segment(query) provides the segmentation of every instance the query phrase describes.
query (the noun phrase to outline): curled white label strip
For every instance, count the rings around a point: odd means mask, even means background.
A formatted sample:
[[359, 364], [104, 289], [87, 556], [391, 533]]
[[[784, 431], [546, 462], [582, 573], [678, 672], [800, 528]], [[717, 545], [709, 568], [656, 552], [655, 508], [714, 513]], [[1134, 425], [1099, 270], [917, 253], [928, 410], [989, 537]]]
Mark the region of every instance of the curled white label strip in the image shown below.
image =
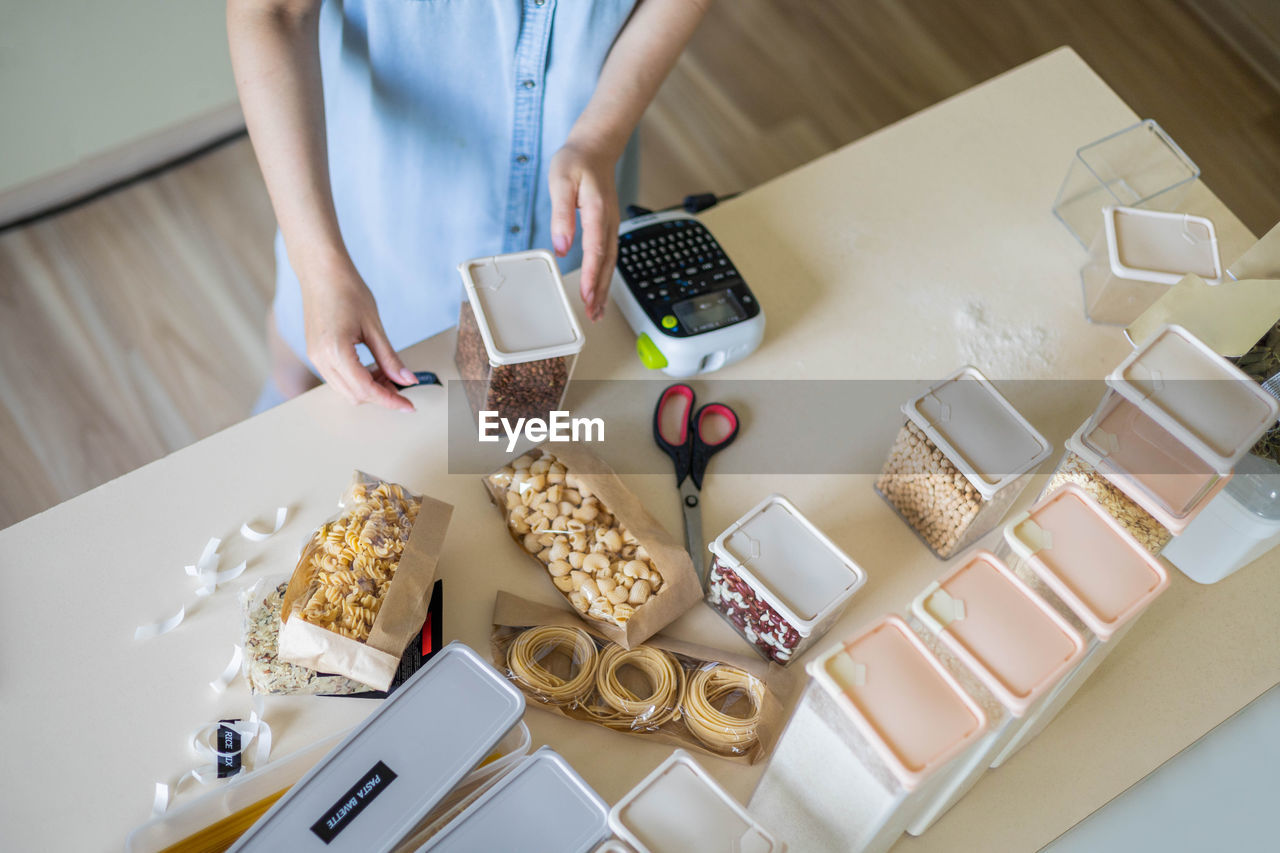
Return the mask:
[[146, 640], [166, 633], [177, 627], [185, 617], [185, 606], [182, 606], [173, 616], [155, 623], [138, 626], [135, 630], [134, 640]]
[[243, 658], [243, 647], [239, 644], [235, 644], [232, 657], [230, 661], [218, 678], [210, 682], [210, 687], [217, 693], [223, 693], [240, 672]]
[[[270, 727], [263, 718], [265, 703], [264, 696], [253, 696], [253, 709], [248, 720], [227, 723], [220, 721], [204, 725], [193, 732], [189, 739], [189, 745], [193, 752], [202, 758], [212, 759], [212, 763], [205, 764], [184, 773], [169, 783], [156, 782], [152, 810], [153, 817], [158, 817], [166, 811], [171, 802], [190, 781], [205, 785], [218, 781], [216, 761], [219, 753], [215, 745], [218, 729], [225, 726], [234, 729], [241, 737], [240, 754], [244, 754], [251, 742], [255, 744], [252, 767], [256, 769], [265, 765], [270, 759], [272, 736]], [[222, 755], [237, 754], [223, 750]]]
[[288, 507], [282, 506], [277, 508], [274, 527], [270, 531], [264, 532], [255, 529], [247, 522], [243, 523], [240, 529], [241, 536], [252, 541], [259, 542], [267, 540], [281, 529], [285, 523], [288, 515]]

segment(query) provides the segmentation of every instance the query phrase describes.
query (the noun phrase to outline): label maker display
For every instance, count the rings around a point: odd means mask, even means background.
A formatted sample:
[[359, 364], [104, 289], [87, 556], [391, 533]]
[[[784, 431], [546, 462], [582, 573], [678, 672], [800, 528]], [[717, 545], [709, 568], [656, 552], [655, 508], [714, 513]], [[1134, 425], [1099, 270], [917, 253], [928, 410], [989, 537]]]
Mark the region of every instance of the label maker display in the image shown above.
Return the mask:
[[624, 222], [620, 229], [618, 257], [612, 290], [623, 316], [637, 335], [637, 352], [645, 366], [679, 378], [713, 371], [744, 358], [757, 347], [763, 336], [765, 317], [762, 308], [728, 256], [702, 222], [681, 211], [648, 214]]

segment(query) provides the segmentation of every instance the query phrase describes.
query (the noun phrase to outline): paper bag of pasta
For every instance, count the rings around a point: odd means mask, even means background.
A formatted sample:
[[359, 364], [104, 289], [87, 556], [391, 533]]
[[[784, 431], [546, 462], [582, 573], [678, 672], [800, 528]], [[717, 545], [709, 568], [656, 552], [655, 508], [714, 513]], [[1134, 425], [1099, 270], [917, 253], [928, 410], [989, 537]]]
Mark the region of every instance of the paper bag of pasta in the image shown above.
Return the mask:
[[485, 478], [485, 485], [503, 516], [510, 535], [535, 560], [577, 612], [611, 640], [628, 649], [644, 641], [684, 613], [701, 598], [700, 585], [690, 557], [683, 547], [660, 525], [606, 463], [578, 445], [556, 444], [553, 449], [545, 444]]
[[450, 504], [412, 494], [398, 484], [382, 481], [357, 471], [339, 504], [341, 512], [320, 527], [305, 546], [283, 597], [278, 645], [280, 659], [319, 671], [341, 675], [378, 690], [386, 690], [392, 681], [405, 648], [425, 621], [441, 548], [452, 511]]

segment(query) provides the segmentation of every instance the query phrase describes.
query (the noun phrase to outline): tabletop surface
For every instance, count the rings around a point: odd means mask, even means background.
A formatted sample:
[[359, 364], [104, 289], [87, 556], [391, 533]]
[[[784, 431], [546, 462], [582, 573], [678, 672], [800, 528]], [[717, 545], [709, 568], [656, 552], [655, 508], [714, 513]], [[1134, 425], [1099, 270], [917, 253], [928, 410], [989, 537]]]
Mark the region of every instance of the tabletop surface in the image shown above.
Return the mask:
[[[191, 731], [220, 717], [247, 716], [251, 704], [242, 678], [221, 695], [209, 689], [242, 634], [237, 587], [291, 573], [300, 541], [330, 514], [353, 468], [368, 470], [455, 505], [440, 565], [445, 590], [444, 635], [487, 651], [494, 592], [501, 588], [551, 604], [559, 596], [509, 538], [474, 473], [451, 473], [446, 451], [447, 393], [438, 387], [411, 390], [415, 415], [352, 407], [323, 387], [0, 532], [0, 569], [8, 594], [0, 598], [0, 714], [9, 733], [0, 820], [7, 849], [118, 849], [129, 830], [149, 817], [154, 782], [170, 779], [198, 763], [186, 744]], [[1075, 148], [1135, 122], [1136, 115], [1070, 50], [1061, 48], [712, 209], [704, 217], [765, 306], [769, 325], [760, 350], [716, 379], [938, 379], [966, 362], [978, 365], [1057, 447], [1097, 403], [1105, 374], [1130, 350], [1118, 329], [1088, 325], [1082, 315], [1078, 273], [1086, 254], [1049, 210]], [[1051, 726], [1004, 767], [985, 776], [969, 795], [922, 838], [902, 840], [901, 850], [1037, 850], [1280, 680], [1275, 553], [1214, 586], [1198, 586], [1175, 572], [1174, 582]], [[872, 473], [825, 475], [749, 472], [751, 418], [768, 407], [745, 383], [731, 383], [745, 424], [739, 443], [716, 458], [704, 484], [704, 532], [708, 541], [771, 491], [786, 494], [870, 575], [844, 616], [808, 656], [908, 601], [944, 568], [872, 492]], [[553, 745], [612, 803], [669, 754], [669, 748], [530, 709], [533, 743]], [[280, 756], [359, 721], [375, 707], [369, 700], [270, 696], [265, 711]], [[198, 604], [174, 632], [135, 643], [134, 626], [159, 620], [190, 600], [194, 582], [184, 573], [211, 536], [223, 537], [224, 567], [248, 559], [246, 575]], [[646, 379], [621, 316], [612, 308], [602, 322], [590, 326], [574, 379]], [[637, 441], [627, 483], [678, 539], [682, 518], [668, 464], [651, 441]], [[669, 634], [744, 653], [749, 647], [710, 610], [700, 604], [668, 628]], [[1235, 258], [1254, 239], [1203, 185], [1195, 185], [1188, 208], [1215, 220], [1225, 262]], [[451, 331], [409, 350], [407, 364], [455, 379]], [[762, 770], [704, 757], [703, 766], [745, 803]], [[278, 505], [292, 508], [285, 528], [263, 544], [236, 535], [245, 520], [268, 525]], [[647, 424], [654, 400], [646, 395], [625, 414]], [[1051, 377], [1095, 380], [1038, 386], [1000, 381]], [[1038, 492], [1050, 461], [1022, 500]]]

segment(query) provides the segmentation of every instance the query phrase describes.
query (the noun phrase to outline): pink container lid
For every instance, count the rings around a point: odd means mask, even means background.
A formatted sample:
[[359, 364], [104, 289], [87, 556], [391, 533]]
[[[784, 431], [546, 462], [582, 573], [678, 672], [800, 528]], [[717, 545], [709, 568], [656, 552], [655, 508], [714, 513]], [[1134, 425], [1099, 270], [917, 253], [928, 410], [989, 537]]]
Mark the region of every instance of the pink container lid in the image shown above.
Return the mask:
[[912, 790], [984, 732], [989, 722], [984, 712], [898, 616], [884, 616], [864, 632], [809, 664], [809, 672], [836, 700], [890, 768], [905, 789]]
[[914, 614], [937, 634], [941, 642], [965, 664], [1016, 718], [1022, 716], [1033, 702], [1055, 686], [1082, 657], [1086, 649], [1085, 639], [1043, 600], [1013, 574], [1004, 563], [987, 551], [979, 551], [928, 587], [911, 603]]
[[1066, 483], [1007, 524], [1003, 534], [1015, 552], [1064, 601], [1101, 641], [1109, 639], [1115, 632], [1142, 612], [1169, 585], [1169, 576], [1162, 562], [1151, 554], [1078, 485]]

